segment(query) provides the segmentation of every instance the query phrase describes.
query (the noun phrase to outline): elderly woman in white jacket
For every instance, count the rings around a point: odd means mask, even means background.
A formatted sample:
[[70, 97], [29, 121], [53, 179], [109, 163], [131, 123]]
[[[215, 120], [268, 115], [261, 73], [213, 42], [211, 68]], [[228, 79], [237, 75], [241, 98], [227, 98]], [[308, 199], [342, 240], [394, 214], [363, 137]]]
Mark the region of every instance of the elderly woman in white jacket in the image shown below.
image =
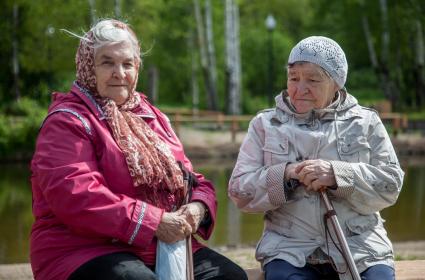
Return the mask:
[[[262, 111], [251, 121], [247, 135], [241, 147], [237, 162], [230, 179], [228, 193], [232, 200], [243, 212], [264, 213], [265, 219], [264, 231], [256, 251], [256, 257], [261, 263], [267, 279], [352, 279], [344, 259], [338, 249], [335, 234], [324, 219], [325, 207], [318, 192], [325, 189], [333, 204], [347, 240], [350, 250], [362, 279], [394, 279], [394, 259], [392, 246], [383, 225], [379, 211], [395, 203], [401, 189], [404, 174], [400, 167], [393, 147], [383, 124], [375, 111], [358, 105], [357, 100], [344, 89], [348, 67], [344, 52], [336, 42], [326, 37], [313, 36], [302, 40], [292, 49], [288, 61], [288, 71], [287, 89], [276, 97], [276, 107]], [[299, 186], [293, 184], [294, 179], [300, 182]]]

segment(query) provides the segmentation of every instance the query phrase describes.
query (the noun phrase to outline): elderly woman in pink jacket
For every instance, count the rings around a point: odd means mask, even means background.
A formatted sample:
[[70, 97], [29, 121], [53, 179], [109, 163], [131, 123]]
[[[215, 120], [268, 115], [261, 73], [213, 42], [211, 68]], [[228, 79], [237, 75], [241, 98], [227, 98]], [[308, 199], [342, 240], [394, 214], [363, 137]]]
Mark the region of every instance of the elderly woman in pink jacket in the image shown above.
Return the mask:
[[[196, 233], [205, 240], [211, 235], [216, 217], [216, 198], [214, 188], [201, 174], [193, 173], [191, 164], [185, 155], [181, 143], [171, 128], [168, 118], [156, 108], [150, 104], [144, 95], [135, 91], [141, 59], [139, 42], [128, 25], [116, 20], [102, 20], [82, 37], [76, 55], [77, 79], [67, 94], [55, 93], [47, 116], [40, 130], [31, 166], [32, 172], [33, 212], [35, 219], [31, 234], [31, 264], [35, 278], [44, 280], [51, 279], [116, 279], [156, 279], [155, 266], [157, 240], [172, 243]], [[195, 279], [247, 279], [244, 271], [237, 265], [192, 238]], [[188, 204], [182, 205], [188, 193], [184, 179], [189, 179], [193, 186]]]
[[401, 169], [389, 137], [377, 113], [370, 109], [360, 106], [354, 96], [348, 93], [344, 86], [347, 78], [348, 66], [344, 51], [334, 40], [320, 36], [312, 36], [302, 40], [294, 46], [288, 58], [287, 75], [287, 89], [277, 96], [275, 108], [263, 110], [251, 122], [242, 146], [229, 183], [229, 195], [239, 208], [247, 212], [264, 213], [265, 223], [263, 235], [257, 246], [256, 257], [261, 263], [265, 273], [266, 280], [303, 279], [353, 279], [346, 262], [330, 222], [324, 217], [327, 210], [320, 196], [320, 191], [326, 191], [334, 207], [356, 266], [362, 279], [394, 279], [394, 256], [391, 243], [385, 230], [379, 211], [395, 203], [401, 190], [404, 173]]

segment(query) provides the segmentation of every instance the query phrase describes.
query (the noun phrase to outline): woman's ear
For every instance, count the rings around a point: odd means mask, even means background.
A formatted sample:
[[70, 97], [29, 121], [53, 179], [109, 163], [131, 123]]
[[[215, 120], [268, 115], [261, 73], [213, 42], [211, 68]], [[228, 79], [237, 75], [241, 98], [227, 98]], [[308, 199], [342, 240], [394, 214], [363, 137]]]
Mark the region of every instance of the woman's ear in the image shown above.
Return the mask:
[[334, 86], [334, 90], [333, 90], [335, 93], [341, 89], [339, 85], [334, 81], [333, 82]]

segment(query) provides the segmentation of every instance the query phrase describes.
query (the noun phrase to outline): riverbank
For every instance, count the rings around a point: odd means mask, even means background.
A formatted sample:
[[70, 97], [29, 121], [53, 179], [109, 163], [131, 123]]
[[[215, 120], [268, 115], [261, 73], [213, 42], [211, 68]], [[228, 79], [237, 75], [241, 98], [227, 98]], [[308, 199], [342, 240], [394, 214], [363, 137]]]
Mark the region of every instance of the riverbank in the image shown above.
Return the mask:
[[[207, 130], [195, 129], [190, 127], [182, 126], [179, 130], [179, 137], [183, 144], [186, 152], [190, 159], [221, 159], [225, 158], [236, 160], [240, 146], [246, 134], [246, 131], [240, 131], [236, 133], [234, 141], [232, 143], [232, 136], [229, 131], [213, 130]], [[418, 158], [423, 160], [423, 156], [425, 156], [425, 137], [420, 134], [400, 134], [391, 137], [391, 140], [397, 153], [401, 160], [408, 160]]]
[[[179, 137], [185, 148], [186, 153], [191, 160], [206, 160], [223, 159], [236, 160], [240, 146], [246, 134], [246, 131], [238, 131], [233, 139], [230, 131], [226, 130], [204, 129], [194, 128], [182, 125], [179, 129]], [[423, 156], [425, 156], [425, 138], [420, 134], [401, 134], [391, 137], [392, 142], [397, 153], [401, 161], [409, 159], [409, 161], [418, 159], [423, 162]], [[0, 157], [0, 163], [27, 162], [32, 158], [32, 151], [15, 151], [14, 153], [7, 156]]]

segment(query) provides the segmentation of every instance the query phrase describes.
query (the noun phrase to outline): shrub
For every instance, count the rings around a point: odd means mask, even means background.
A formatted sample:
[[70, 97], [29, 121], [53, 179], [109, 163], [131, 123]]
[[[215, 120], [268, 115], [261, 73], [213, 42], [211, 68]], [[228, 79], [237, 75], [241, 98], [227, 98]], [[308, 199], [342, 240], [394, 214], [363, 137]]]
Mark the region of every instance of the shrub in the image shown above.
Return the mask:
[[42, 108], [36, 101], [26, 98], [22, 98], [19, 102], [15, 102], [1, 113], [0, 114], [0, 157], [14, 157], [14, 155], [28, 155], [33, 151], [35, 142], [40, 125], [47, 113], [47, 108]]

